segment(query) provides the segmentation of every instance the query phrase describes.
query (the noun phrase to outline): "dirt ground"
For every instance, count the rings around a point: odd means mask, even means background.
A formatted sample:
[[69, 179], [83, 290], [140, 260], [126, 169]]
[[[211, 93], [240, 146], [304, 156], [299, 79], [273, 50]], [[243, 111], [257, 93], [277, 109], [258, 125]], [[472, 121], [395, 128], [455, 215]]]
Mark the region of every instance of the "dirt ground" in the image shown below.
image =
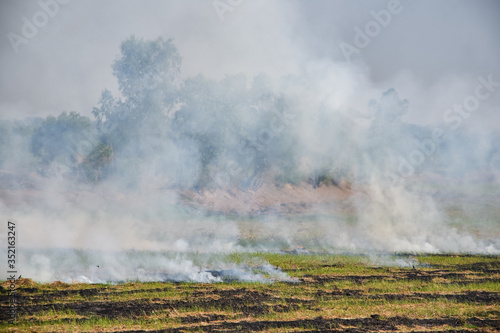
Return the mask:
[[[288, 283], [289, 288], [301, 288], [310, 291], [308, 297], [282, 297], [274, 287], [259, 290], [247, 285], [236, 285], [230, 289], [220, 289], [217, 284], [198, 284], [166, 283], [160, 288], [147, 289], [146, 297], [142, 289], [122, 291], [101, 286], [64, 290], [65, 284], [58, 282], [51, 283], [52, 290], [41, 290], [39, 285], [28, 279], [18, 280], [18, 315], [29, 320], [32, 325], [51, 325], [51, 319], [37, 319], [37, 315], [49, 311], [67, 311], [77, 315], [78, 319], [67, 319], [77, 323], [83, 323], [90, 318], [129, 319], [147, 318], [159, 313], [166, 313], [166, 317], [176, 317], [178, 327], [147, 332], [270, 332], [277, 330], [284, 332], [297, 330], [301, 332], [388, 332], [392, 331], [435, 332], [492, 332], [500, 330], [500, 292], [473, 290], [462, 292], [438, 292], [372, 293], [362, 289], [364, 284], [383, 279], [390, 281], [398, 280], [421, 283], [434, 281], [443, 288], [446, 284], [465, 285], [485, 282], [499, 284], [500, 262], [490, 262], [456, 267], [454, 271], [444, 268], [422, 270], [418, 269], [391, 269], [392, 274], [352, 275], [303, 275], [298, 283]], [[321, 315], [325, 309], [320, 307], [319, 302], [348, 299], [383, 300], [391, 302], [410, 301], [418, 305], [431, 301], [440, 300], [453, 304], [474, 305], [483, 305], [490, 309], [479, 316], [460, 318], [452, 316], [438, 316], [427, 318], [418, 318], [406, 316], [382, 316], [376, 313], [367, 313], [355, 318], [326, 317]], [[0, 320], [7, 321], [6, 307], [8, 303], [7, 283], [3, 283], [0, 297], [2, 308]], [[317, 312], [319, 316], [312, 318], [290, 318], [286, 315], [300, 309], [309, 313]], [[172, 299], [154, 296], [174, 289], [185, 295], [182, 299]], [[324, 288], [342, 281], [350, 281], [360, 288]], [[126, 299], [140, 293], [140, 298], [116, 301], [117, 298]], [[275, 320], [265, 319], [268, 314], [276, 314]], [[125, 330], [118, 332], [146, 332], [143, 330]], [[291, 274], [301, 268], [287, 270]], [[68, 301], [78, 296], [79, 301]]]
[[[313, 208], [328, 205], [342, 203], [355, 192], [349, 183], [342, 180], [337, 185], [330, 182], [315, 184], [305, 181], [298, 185], [285, 184], [281, 185], [276, 185], [272, 177], [261, 176], [255, 183], [245, 189], [237, 187], [193, 190], [176, 190], [164, 188], [160, 184], [155, 188], [149, 190], [159, 192], [172, 191], [177, 194], [180, 202], [192, 207], [214, 213], [234, 215], [257, 215], [270, 213], [287, 214], [303, 213]], [[11, 172], [4, 170], [0, 170], [0, 203], [10, 207], [21, 207], [25, 205], [33, 205], [46, 199], [45, 188], [51, 188], [50, 180], [32, 172]], [[60, 193], [71, 203], [77, 203], [81, 200], [96, 200], [93, 188], [89, 185], [81, 184], [76, 192], [74, 187], [58, 189], [64, 192]]]
[[317, 186], [304, 182], [299, 185], [286, 184], [281, 186], [276, 185], [270, 180], [264, 182], [255, 188], [243, 189], [238, 188], [203, 190], [198, 192], [194, 191], [184, 191], [179, 194], [182, 202], [195, 208], [214, 213], [243, 216], [266, 214], [292, 215], [305, 213], [316, 208], [328, 209], [328, 207], [336, 209], [350, 209], [348, 198], [355, 192], [348, 183], [342, 181], [339, 185], [323, 184]]

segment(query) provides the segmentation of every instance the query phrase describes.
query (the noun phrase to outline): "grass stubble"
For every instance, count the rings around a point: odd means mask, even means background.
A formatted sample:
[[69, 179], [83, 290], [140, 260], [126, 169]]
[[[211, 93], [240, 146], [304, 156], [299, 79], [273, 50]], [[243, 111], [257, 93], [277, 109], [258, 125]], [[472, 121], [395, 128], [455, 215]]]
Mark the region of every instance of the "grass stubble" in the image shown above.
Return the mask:
[[67, 284], [60, 282], [39, 284], [27, 279], [19, 279], [17, 294], [17, 321], [13, 324], [8, 321], [9, 294], [7, 284], [3, 283], [0, 295], [1, 303], [0, 331], [11, 332], [112, 332], [135, 331], [188, 332], [309, 332], [313, 331], [350, 332], [384, 331], [423, 332], [451, 331], [496, 332], [500, 329], [500, 261], [498, 256], [452, 255], [394, 255], [393, 262], [409, 261], [407, 267], [376, 264], [366, 256], [356, 255], [236, 253], [228, 255], [230, 260], [241, 263], [257, 257], [279, 267], [290, 276], [299, 279], [298, 283], [285, 282], [263, 283], [248, 282], [196, 283], [152, 282], [148, 283], [130, 282], [119, 284]]

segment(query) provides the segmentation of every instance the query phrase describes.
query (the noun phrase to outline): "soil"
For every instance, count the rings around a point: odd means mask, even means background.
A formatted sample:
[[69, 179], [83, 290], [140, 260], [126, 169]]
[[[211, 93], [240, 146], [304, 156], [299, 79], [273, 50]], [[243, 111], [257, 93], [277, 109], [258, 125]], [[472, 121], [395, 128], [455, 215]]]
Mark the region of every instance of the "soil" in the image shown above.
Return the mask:
[[208, 213], [241, 216], [254, 216], [264, 214], [288, 215], [301, 214], [320, 208], [324, 211], [330, 210], [339, 211], [347, 211], [352, 210], [348, 200], [355, 192], [347, 182], [333, 185], [320, 183], [317, 187], [305, 182], [298, 185], [287, 184], [279, 186], [271, 180], [263, 182], [258, 188], [251, 189], [231, 188], [194, 191], [180, 191], [180, 198], [183, 203], [197, 209], [202, 209]]
[[[351, 184], [344, 180], [338, 182], [328, 181], [317, 182], [305, 181], [296, 185], [287, 184], [279, 185], [268, 175], [262, 175], [246, 188], [236, 187], [231, 187], [211, 189], [207, 188], [194, 190], [173, 189], [159, 185], [155, 188], [151, 188], [152, 191], [172, 191], [177, 193], [180, 202], [193, 208], [214, 214], [237, 215], [242, 216], [266, 214], [275, 214], [288, 215], [307, 212], [315, 208], [335, 208], [350, 209], [346, 199], [359, 190], [352, 188]], [[0, 203], [12, 208], [34, 206], [38, 202], [43, 202], [47, 195], [44, 189], [50, 187], [50, 179], [41, 176], [33, 172], [23, 171], [14, 172], [0, 169]], [[77, 192], [68, 188], [62, 195], [71, 203], [79, 203], [83, 197], [87, 200], [96, 200], [96, 196], [91, 187], [82, 184]]]
[[[397, 331], [399, 326], [403, 325], [409, 327], [421, 327], [426, 328], [426, 332], [435, 327], [446, 325], [453, 327], [459, 327], [465, 324], [473, 325], [479, 328], [489, 328], [487, 327], [499, 328], [498, 321], [492, 320], [483, 320], [476, 318], [470, 318], [466, 323], [453, 318], [419, 319], [411, 319], [404, 317], [393, 317], [385, 319], [381, 319], [376, 317], [349, 319], [327, 319], [320, 317], [312, 319], [303, 319], [283, 321], [254, 321], [224, 322], [216, 324], [206, 325], [199, 327], [205, 332], [255, 332], [277, 328], [284, 329], [290, 329], [308, 327], [314, 328], [311, 330], [302, 330], [299, 332], [362, 332], [385, 331]], [[148, 331], [157, 333], [184, 332], [190, 328], [187, 327], [182, 327], [175, 329]], [[452, 331], [448, 330], [445, 332], [478, 332], [475, 330], [464, 330]], [[121, 331], [124, 332], [146, 332], [144, 331]]]
[[[84, 322], [92, 318], [143, 318], [161, 310], [179, 318], [181, 326], [174, 329], [160, 330], [155, 332], [246, 332], [271, 331], [278, 328], [288, 332], [301, 327], [300, 332], [353, 332], [398, 331], [402, 326], [409, 327], [414, 331], [438, 332], [446, 330], [445, 325], [456, 328], [455, 332], [476, 332], [480, 330], [491, 331], [500, 330], [500, 292], [470, 291], [459, 293], [377, 293], [354, 288], [325, 290], [324, 285], [349, 280], [360, 286], [372, 280], [391, 279], [403, 279], [437, 283], [466, 285], [481, 282], [499, 283], [500, 263], [483, 262], [470, 265], [456, 266], [452, 272], [446, 267], [422, 270], [394, 270], [393, 275], [305, 275], [300, 279], [301, 283], [315, 290], [307, 299], [292, 297], [278, 298], [273, 294], [245, 288], [238, 288], [231, 290], [219, 290], [211, 285], [197, 284], [198, 289], [191, 293], [189, 298], [179, 300], [151, 297], [122, 301], [113, 301], [114, 296], [143, 293], [145, 290], [113, 291], [103, 287], [64, 290], [67, 286], [61, 282], [53, 282], [51, 291], [42, 290], [38, 284], [28, 278], [16, 281], [18, 310], [18, 316], [34, 316], [48, 310], [62, 311], [69, 310], [80, 316], [75, 322]], [[349, 198], [353, 195], [363, 195], [361, 189], [354, 189], [348, 184], [307, 184], [278, 186], [270, 181], [263, 181], [257, 186], [246, 189], [238, 188], [180, 192], [180, 200], [185, 204], [214, 214], [255, 215], [271, 213], [285, 215], [302, 214], [317, 208], [350, 211]], [[456, 303], [490, 305], [493, 310], [485, 312], [481, 318], [474, 317], [461, 320], [451, 317], [425, 318], [392, 317], [386, 318], [376, 314], [368, 314], [361, 318], [326, 318], [275, 320], [263, 320], [258, 317], [271, 313], [285, 313], [299, 309], [319, 312], [318, 303], [319, 299], [340, 299], [345, 297], [387, 300], [408, 300], [417, 302], [442, 299]], [[44, 180], [34, 174], [27, 178], [17, 177], [14, 182], [11, 174], [0, 172], [0, 202], [8, 206], [36, 201], [43, 192], [39, 190]], [[9, 291], [7, 281], [0, 286], [0, 322], [8, 320]], [[170, 282], [165, 288], [149, 289], [150, 293], [166, 291], [172, 288], [184, 288]], [[34, 325], [49, 325], [51, 320], [30, 319]], [[236, 321], [230, 314], [220, 314], [231, 308], [241, 319]], [[68, 296], [81, 296], [78, 301], [65, 301]], [[185, 314], [191, 309], [202, 309]], [[95, 301], [96, 296], [100, 297], [100, 301]]]
[[[488, 280], [487, 275], [500, 273], [500, 263], [496, 262], [486, 263], [463, 266], [465, 272], [451, 272], [447, 269], [409, 270], [393, 270], [392, 275], [308, 276], [301, 277], [301, 284], [315, 291], [305, 299], [293, 297], [280, 298], [269, 291], [254, 290], [248, 287], [237, 287], [233, 289], [219, 289], [210, 284], [196, 284], [189, 288], [189, 297], [181, 299], [168, 299], [155, 297], [135, 299], [126, 301], [110, 301], [118, 295], [145, 293], [158, 293], [176, 288], [188, 292], [185, 285], [173, 283], [165, 284], [164, 288], [118, 291], [103, 287], [63, 290], [69, 286], [58, 281], [52, 284], [60, 290], [49, 291], [40, 289], [38, 284], [28, 279], [19, 280], [17, 293], [18, 315], [35, 316], [43, 311], [53, 310], [58, 311], [70, 310], [81, 317], [74, 322], [84, 322], [90, 318], [103, 317], [116, 319], [125, 318], [142, 318], [152, 315], [159, 311], [178, 318], [181, 326], [174, 329], [159, 330], [153, 332], [254, 332], [277, 329], [290, 331], [300, 327], [300, 332], [353, 332], [398, 331], [403, 327], [415, 331], [437, 332], [442, 331], [448, 326], [457, 332], [500, 331], [500, 292], [482, 291], [469, 291], [457, 293], [378, 293], [374, 290], [350, 289], [321, 289], [325, 283], [347, 280], [353, 281], [361, 285], [373, 279], [420, 279], [424, 281], [435, 278], [443, 284], [449, 283], [449, 279], [458, 282], [481, 279]], [[390, 300], [410, 300], [420, 304], [426, 300], [446, 300], [456, 303], [490, 305], [492, 310], [484, 313], [482, 318], [473, 317], [464, 319], [449, 317], [425, 318], [412, 318], [397, 316], [385, 318], [377, 314], [369, 314], [361, 318], [325, 318], [277, 320], [263, 320], [258, 317], [271, 313], [285, 313], [299, 309], [311, 311], [319, 311], [318, 300], [356, 298]], [[6, 283], [1, 284], [3, 289], [0, 298], [2, 307], [8, 306], [9, 297]], [[50, 320], [41, 321], [36, 319], [30, 319], [33, 325], [50, 325]], [[81, 296], [79, 301], [74, 302], [65, 300], [69, 296]], [[7, 320], [8, 311], [1, 311], [0, 320]], [[235, 320], [234, 314], [238, 314], [239, 320]], [[95, 296], [99, 296], [100, 301], [95, 301]], [[499, 279], [490, 279], [497, 283]], [[474, 327], [467, 330], [463, 327]], [[231, 308], [233, 313], [226, 311]]]

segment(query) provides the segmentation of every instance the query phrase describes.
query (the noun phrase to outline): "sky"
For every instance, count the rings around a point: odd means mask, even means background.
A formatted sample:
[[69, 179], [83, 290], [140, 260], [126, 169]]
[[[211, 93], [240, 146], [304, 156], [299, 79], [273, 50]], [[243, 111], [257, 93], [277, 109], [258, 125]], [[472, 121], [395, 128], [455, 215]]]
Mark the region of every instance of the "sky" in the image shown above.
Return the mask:
[[[475, 91], [479, 76], [486, 78], [491, 74], [493, 82], [500, 82], [500, 19], [500, 1], [402, 1], [252, 0], [193, 0], [189, 1], [81, 0], [1, 0], [0, 8], [0, 118], [43, 117], [73, 110], [89, 117], [104, 88], [117, 93], [117, 83], [110, 66], [118, 56], [120, 42], [132, 35], [146, 39], [173, 38], [183, 59], [182, 76], [187, 77], [200, 74], [217, 79], [229, 74], [245, 73], [249, 78], [262, 72], [276, 78], [292, 74], [299, 75], [334, 67], [338, 72], [338, 85], [342, 85], [343, 72], [347, 71], [359, 77], [359, 89], [372, 88], [375, 95], [361, 98], [362, 104], [389, 88], [395, 88], [402, 98], [410, 100], [410, 109], [406, 121], [425, 124], [442, 122], [443, 113], [455, 103], [460, 103]], [[499, 123], [500, 88], [486, 100], [481, 102], [480, 109], [470, 120], [470, 124], [494, 126]], [[356, 30], [365, 32], [371, 27], [369, 43], [347, 58], [340, 45], [355, 45]], [[28, 29], [37, 22], [36, 32]], [[377, 15], [383, 24], [374, 22]], [[325, 81], [325, 89], [331, 89]]]
[[[456, 186], [481, 179], [487, 179], [470, 190], [479, 192], [478, 204], [497, 202], [498, 191], [482, 173], [490, 172], [500, 179], [498, 144], [490, 129], [500, 130], [500, 1], [445, 0], [441, 1], [379, 0], [374, 1], [320, 0], [0, 0], [0, 120], [55, 116], [64, 111], [75, 111], [90, 118], [104, 88], [119, 96], [118, 83], [112, 72], [113, 62], [120, 57], [120, 44], [132, 35], [147, 40], [172, 38], [182, 58], [182, 78], [200, 75], [221, 80], [227, 75], [245, 73], [249, 86], [254, 76], [264, 73], [276, 80], [293, 75], [304, 80], [284, 92], [293, 95], [290, 110], [297, 111], [297, 121], [290, 123], [289, 131], [298, 136], [297, 155], [312, 175], [323, 166], [321, 157], [351, 160], [366, 185], [351, 199], [358, 213], [356, 226], [328, 217], [321, 221], [328, 243], [339, 247], [399, 251], [455, 251], [499, 253], [499, 239], [485, 240], [450, 226], [425, 185], [436, 180]], [[187, 218], [169, 207], [176, 207], [177, 194], [164, 191], [163, 184], [182, 175], [193, 178], [201, 167], [199, 152], [190, 138], [175, 147], [165, 144], [165, 154], [156, 154], [155, 137], [151, 135], [137, 141], [150, 153], [139, 169], [124, 157], [119, 165], [146, 185], [124, 196], [128, 179], [116, 177], [89, 190], [69, 186], [60, 175], [67, 160], [52, 162], [52, 173], [39, 204], [22, 211], [6, 210], [26, 225], [25, 243], [33, 246], [70, 247], [108, 246], [114, 248], [173, 249], [210, 247], [217, 251], [235, 247], [240, 229], [234, 221], [222, 222], [196, 216]], [[436, 128], [451, 123], [443, 119], [454, 106], [477, 100], [476, 110], [459, 121], [473, 140], [444, 126], [455, 137], [444, 143], [446, 154], [425, 147], [399, 121], [400, 99], [409, 101], [404, 121]], [[464, 221], [491, 238], [499, 232], [495, 209], [485, 210], [467, 198]], [[415, 161], [415, 188], [406, 185], [403, 174], [399, 184], [389, 184], [385, 174], [401, 170], [402, 160]], [[33, 156], [11, 144], [6, 154], [17, 170]], [[425, 178], [435, 159], [443, 158], [451, 171], [440, 178]], [[210, 238], [205, 244], [194, 230], [213, 230], [217, 243]], [[288, 240], [293, 238], [293, 230], [271, 223]], [[23, 262], [37, 271], [39, 258], [35, 255]], [[342, 119], [355, 120], [354, 125], [335, 131], [343, 124]], [[269, 129], [255, 126], [254, 137]], [[107, 263], [122, 266], [122, 260], [108, 259]], [[52, 270], [60, 269], [58, 259], [53, 261]], [[44, 280], [40, 270], [30, 275]], [[344, 112], [353, 112], [356, 116], [346, 118]], [[345, 149], [351, 145], [358, 144], [358, 149]], [[365, 187], [371, 198], [363, 196]], [[237, 158], [246, 158], [238, 151]]]

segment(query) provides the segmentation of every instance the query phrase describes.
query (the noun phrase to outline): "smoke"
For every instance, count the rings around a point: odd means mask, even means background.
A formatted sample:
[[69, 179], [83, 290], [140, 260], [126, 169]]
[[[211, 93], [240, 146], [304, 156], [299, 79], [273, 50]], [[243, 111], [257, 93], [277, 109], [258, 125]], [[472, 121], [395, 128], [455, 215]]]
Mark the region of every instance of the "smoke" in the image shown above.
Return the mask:
[[[339, 45], [356, 43], [356, 33], [374, 24], [389, 6], [384, 2], [356, 5], [345, 2], [246, 1], [221, 14], [208, 2], [192, 3], [145, 1], [95, 3], [74, 1], [58, 6], [57, 14], [14, 52], [8, 39], [2, 43], [1, 64], [7, 74], [0, 80], [0, 208], [5, 220], [12, 217], [18, 224], [19, 266], [24, 275], [44, 282], [53, 280], [98, 282], [136, 280], [195, 281], [199, 282], [288, 280], [287, 275], [264, 262], [237, 264], [217, 260], [209, 264], [195, 261], [188, 253], [206, 253], [306, 251], [368, 253], [418, 252], [499, 253], [500, 141], [498, 114], [500, 72], [497, 61], [500, 48], [491, 32], [497, 25], [498, 4], [441, 3], [430, 10], [429, 3], [400, 2], [401, 9], [378, 34], [364, 32], [371, 41], [346, 60]], [[8, 2], [3, 4], [1, 32], [22, 34], [24, 21], [45, 8], [35, 2], [24, 6]], [[77, 30], [70, 36], [65, 31], [83, 18], [91, 19], [97, 31]], [[34, 59], [45, 66], [23, 66]], [[422, 26], [423, 17], [433, 22]]]
[[68, 283], [119, 283], [135, 281], [152, 282], [158, 281], [167, 282], [189, 282], [212, 283], [228, 281], [271, 283], [275, 281], [288, 282], [296, 282], [297, 280], [290, 277], [279, 268], [275, 267], [264, 261], [253, 260], [239, 264], [228, 262], [224, 255], [202, 255], [194, 253], [176, 252], [123, 251], [115, 252], [106, 252], [93, 250], [45, 249], [34, 249], [23, 253], [18, 259], [27, 263], [22, 275], [29, 276], [35, 276], [37, 280], [41, 282], [62, 281]]

